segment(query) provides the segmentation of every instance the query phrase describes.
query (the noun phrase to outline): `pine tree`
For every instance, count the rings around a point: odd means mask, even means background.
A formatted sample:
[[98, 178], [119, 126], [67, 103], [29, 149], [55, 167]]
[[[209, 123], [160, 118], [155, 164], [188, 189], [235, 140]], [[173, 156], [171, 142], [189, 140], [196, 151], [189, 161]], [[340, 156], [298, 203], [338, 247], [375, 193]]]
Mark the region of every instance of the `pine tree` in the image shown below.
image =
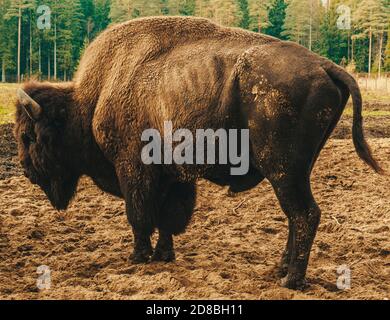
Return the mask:
[[129, 1], [125, 0], [112, 0], [111, 5], [110, 15], [110, 19], [115, 23], [125, 21], [131, 19], [134, 15], [134, 10], [135, 10]]
[[337, 27], [337, 21], [339, 17], [336, 11], [337, 5], [331, 5], [329, 9], [325, 13], [325, 15], [321, 23], [320, 28], [320, 39], [317, 50], [319, 54], [328, 58], [338, 64], [345, 58], [348, 56], [347, 49], [347, 35], [345, 31], [341, 30]]
[[185, 16], [191, 16], [195, 15], [196, 1], [194, 0], [181, 0], [179, 3], [179, 14]]
[[195, 7], [195, 15], [198, 16], [213, 19], [215, 16], [215, 2], [211, 0], [196, 0]]
[[93, 18], [94, 28], [92, 34], [93, 38], [97, 36], [100, 32], [107, 28], [107, 27], [111, 22], [110, 18], [108, 17], [110, 16], [111, 2], [110, 0], [94, 0], [94, 13]]
[[249, 5], [248, 0], [237, 0], [238, 5], [239, 9], [240, 19], [238, 26], [244, 29], [249, 29], [250, 23]]
[[[390, 40], [388, 37], [387, 41], [387, 45], [385, 51], [385, 61], [384, 66], [386, 71], [390, 71]], [[389, 29], [388, 32], [389, 33]], [[389, 38], [389, 34], [388, 35]]]
[[52, 64], [53, 66], [52, 60], [54, 60], [53, 45], [54, 40], [53, 27], [53, 18], [54, 0], [45, 1], [41, 0], [36, 2], [36, 6], [43, 5], [47, 5], [50, 9], [51, 14], [50, 17], [50, 28], [41, 30], [38, 31], [38, 42], [39, 40], [38, 49], [38, 55], [39, 65], [38, 69], [39, 77], [42, 77], [44, 73], [49, 81], [52, 74]]
[[317, 31], [317, 27], [320, 23], [320, 13], [323, 12], [319, 2], [315, 0], [291, 0], [286, 10], [286, 17], [284, 27], [285, 31], [282, 32], [282, 35], [286, 36], [290, 40], [294, 41], [309, 48], [311, 50], [316, 39], [315, 35]]
[[[111, 23], [121, 22], [139, 17], [155, 15], [193, 15], [207, 17], [218, 23], [228, 26], [237, 26], [257, 32], [263, 32], [280, 38], [293, 40], [339, 63], [343, 60], [354, 61], [358, 71], [380, 72], [384, 68], [390, 72], [389, 23], [389, 0], [262, 0], [132, 0], [0, 0], [0, 67], [1, 81], [11, 80], [11, 76], [16, 75], [20, 82], [25, 76], [46, 75], [49, 80], [57, 77], [69, 80], [77, 66], [79, 58], [85, 47], [103, 30]], [[345, 4], [353, 9], [353, 30], [339, 30], [336, 23], [339, 18], [336, 9], [339, 4]], [[36, 24], [38, 14], [36, 10], [39, 5], [48, 5], [52, 12], [50, 29], [39, 30]], [[324, 7], [318, 4], [326, 1]]]
[[79, 60], [80, 50], [83, 45], [83, 31], [85, 31], [83, 24], [83, 19], [84, 17], [80, 0], [68, 0], [66, 4], [58, 7], [59, 12], [57, 16], [58, 34], [58, 62], [64, 79], [66, 80], [73, 72], [76, 67], [75, 63]]
[[285, 30], [281, 34], [285, 36], [289, 39], [296, 42], [302, 44], [304, 43], [310, 23], [310, 19], [309, 0], [291, 0], [286, 10], [286, 17], [284, 27]]
[[21, 80], [21, 60], [22, 42], [23, 14], [24, 10], [32, 7], [34, 1], [30, 0], [11, 0], [10, 5], [5, 16], [6, 19], [9, 19], [13, 17], [17, 17], [18, 24], [17, 28], [18, 32], [17, 43], [17, 81], [20, 82]]
[[389, 8], [388, 1], [384, 0], [362, 0], [359, 5], [353, 16], [354, 21], [356, 28], [361, 31], [354, 36], [355, 39], [364, 38], [368, 37], [369, 41], [368, 56], [368, 72], [371, 73], [372, 69], [373, 45], [374, 37], [378, 37], [379, 45], [378, 55], [379, 71], [380, 71], [382, 63], [382, 58], [383, 40], [385, 31], [388, 27], [389, 21]]
[[269, 8], [271, 0], [260, 1], [256, 0], [250, 0], [248, 1], [249, 5], [250, 19], [250, 24], [249, 29], [256, 32], [262, 32], [269, 26], [268, 13]]
[[283, 0], [274, 0], [272, 4], [268, 13], [268, 16], [269, 26], [266, 28], [265, 33], [272, 36], [282, 39], [286, 39], [286, 37], [282, 34], [284, 30], [284, 26], [286, 15], [287, 3]]
[[225, 1], [217, 0], [213, 6], [214, 10], [214, 16], [215, 14], [214, 20], [219, 23], [223, 25], [230, 26], [239, 26], [243, 21], [243, 14], [235, 0], [223, 0]]
[[0, 50], [1, 72], [1, 81], [6, 83], [7, 77], [7, 71], [12, 71], [15, 66], [13, 58], [13, 54], [15, 49], [15, 42], [12, 40], [15, 38], [15, 34], [13, 26], [15, 23], [12, 22], [13, 18], [6, 16], [11, 6], [11, 0], [0, 0]]
[[241, 16], [237, 1], [238, 0], [197, 0], [195, 10], [195, 15], [208, 18], [216, 22], [216, 23], [228, 26], [238, 26], [240, 22]]
[[86, 37], [88, 43], [90, 42], [93, 37], [94, 21], [93, 19], [95, 12], [94, 0], [80, 0], [80, 6], [82, 11], [83, 17], [82, 21], [83, 27], [83, 37]]

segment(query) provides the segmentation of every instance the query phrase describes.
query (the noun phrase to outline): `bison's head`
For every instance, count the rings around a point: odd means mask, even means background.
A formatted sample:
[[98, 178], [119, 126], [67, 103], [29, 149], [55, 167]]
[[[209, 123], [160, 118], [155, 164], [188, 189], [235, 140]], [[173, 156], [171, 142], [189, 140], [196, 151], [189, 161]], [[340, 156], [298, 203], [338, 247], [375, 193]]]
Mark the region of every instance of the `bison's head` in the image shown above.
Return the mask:
[[18, 144], [18, 152], [20, 161], [24, 169], [25, 175], [32, 183], [41, 187], [54, 207], [59, 210], [66, 210], [75, 192], [80, 174], [72, 167], [72, 153], [68, 133], [67, 109], [72, 102], [72, 87], [37, 83], [33, 82], [24, 85], [23, 89], [18, 89], [18, 97], [16, 105], [16, 115], [15, 134]]

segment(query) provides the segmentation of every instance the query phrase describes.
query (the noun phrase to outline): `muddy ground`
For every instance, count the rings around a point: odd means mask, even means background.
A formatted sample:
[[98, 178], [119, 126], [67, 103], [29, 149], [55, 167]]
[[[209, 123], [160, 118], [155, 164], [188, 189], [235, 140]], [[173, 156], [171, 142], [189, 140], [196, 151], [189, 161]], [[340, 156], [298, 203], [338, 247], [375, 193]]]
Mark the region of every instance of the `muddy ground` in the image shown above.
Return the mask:
[[[237, 197], [227, 197], [227, 190], [200, 180], [196, 212], [187, 233], [176, 238], [177, 262], [168, 264], [133, 265], [127, 260], [132, 250], [133, 238], [126, 220], [122, 201], [104, 194], [87, 179], [83, 179], [77, 196], [67, 213], [59, 213], [52, 209], [42, 192], [23, 177], [17, 163], [11, 125], [0, 126], [0, 299], [386, 299], [390, 298], [390, 178], [376, 175], [357, 158], [350, 138], [351, 118], [345, 117], [321, 155], [312, 177], [315, 196], [323, 212], [322, 222], [313, 248], [308, 274], [310, 287], [301, 293], [279, 287], [275, 268], [282, 252], [287, 234], [287, 222], [267, 181], [256, 188]], [[367, 133], [374, 152], [385, 168], [390, 169], [390, 117], [376, 117], [366, 119]], [[49, 265], [51, 273], [51, 289], [39, 291], [37, 287], [37, 266]], [[337, 289], [337, 267], [347, 265], [351, 270], [351, 290]]]

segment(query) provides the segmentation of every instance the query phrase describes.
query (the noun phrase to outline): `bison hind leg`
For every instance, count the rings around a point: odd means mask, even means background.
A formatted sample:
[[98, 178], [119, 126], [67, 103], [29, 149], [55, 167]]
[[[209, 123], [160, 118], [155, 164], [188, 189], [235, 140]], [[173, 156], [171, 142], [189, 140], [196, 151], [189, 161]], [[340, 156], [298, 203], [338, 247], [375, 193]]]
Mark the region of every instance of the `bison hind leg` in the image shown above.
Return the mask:
[[172, 235], [177, 235], [184, 232], [190, 221], [194, 210], [196, 194], [196, 188], [194, 183], [182, 183], [176, 182], [168, 187], [170, 188], [163, 199], [161, 209], [157, 218], [157, 227], [159, 230], [159, 237], [152, 260], [157, 261], [169, 262], [174, 260], [175, 256]]

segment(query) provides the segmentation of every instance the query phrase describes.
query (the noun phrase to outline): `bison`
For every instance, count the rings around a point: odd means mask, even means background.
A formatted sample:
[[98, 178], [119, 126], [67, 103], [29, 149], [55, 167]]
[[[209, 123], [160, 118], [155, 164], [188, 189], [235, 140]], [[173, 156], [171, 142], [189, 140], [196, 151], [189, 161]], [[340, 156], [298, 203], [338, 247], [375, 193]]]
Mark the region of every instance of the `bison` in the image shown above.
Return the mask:
[[[248, 190], [266, 179], [271, 183], [289, 223], [288, 241], [279, 267], [283, 286], [294, 289], [304, 288], [309, 255], [320, 220], [321, 212], [311, 192], [310, 175], [321, 150], [337, 124], [351, 94], [353, 101], [353, 141], [358, 155], [379, 174], [383, 171], [372, 155], [364, 137], [362, 125], [362, 100], [359, 88], [352, 76], [335, 64], [294, 43], [238, 29], [219, 26], [206, 19], [177, 17], [152, 17], [135, 20], [114, 26], [101, 34], [85, 51], [73, 81], [68, 83], [49, 83], [27, 82], [18, 92], [15, 132], [21, 164], [31, 182], [40, 186], [56, 209], [65, 211], [75, 193], [79, 179], [84, 175], [91, 177], [100, 189], [125, 200], [127, 217], [134, 234], [134, 249], [132, 260], [136, 263], [145, 263], [151, 260], [168, 262], [175, 259], [172, 236], [184, 232], [191, 218], [196, 198], [195, 180], [202, 178], [230, 187], [233, 192]], [[142, 143], [141, 136], [145, 129], [154, 128], [162, 132], [164, 121], [172, 121], [174, 128], [186, 128], [192, 131], [201, 128], [250, 129], [250, 170], [245, 176], [231, 176], [226, 165], [145, 165], [141, 160]], [[159, 240], [153, 250], [150, 237], [157, 228], [159, 232]]]

